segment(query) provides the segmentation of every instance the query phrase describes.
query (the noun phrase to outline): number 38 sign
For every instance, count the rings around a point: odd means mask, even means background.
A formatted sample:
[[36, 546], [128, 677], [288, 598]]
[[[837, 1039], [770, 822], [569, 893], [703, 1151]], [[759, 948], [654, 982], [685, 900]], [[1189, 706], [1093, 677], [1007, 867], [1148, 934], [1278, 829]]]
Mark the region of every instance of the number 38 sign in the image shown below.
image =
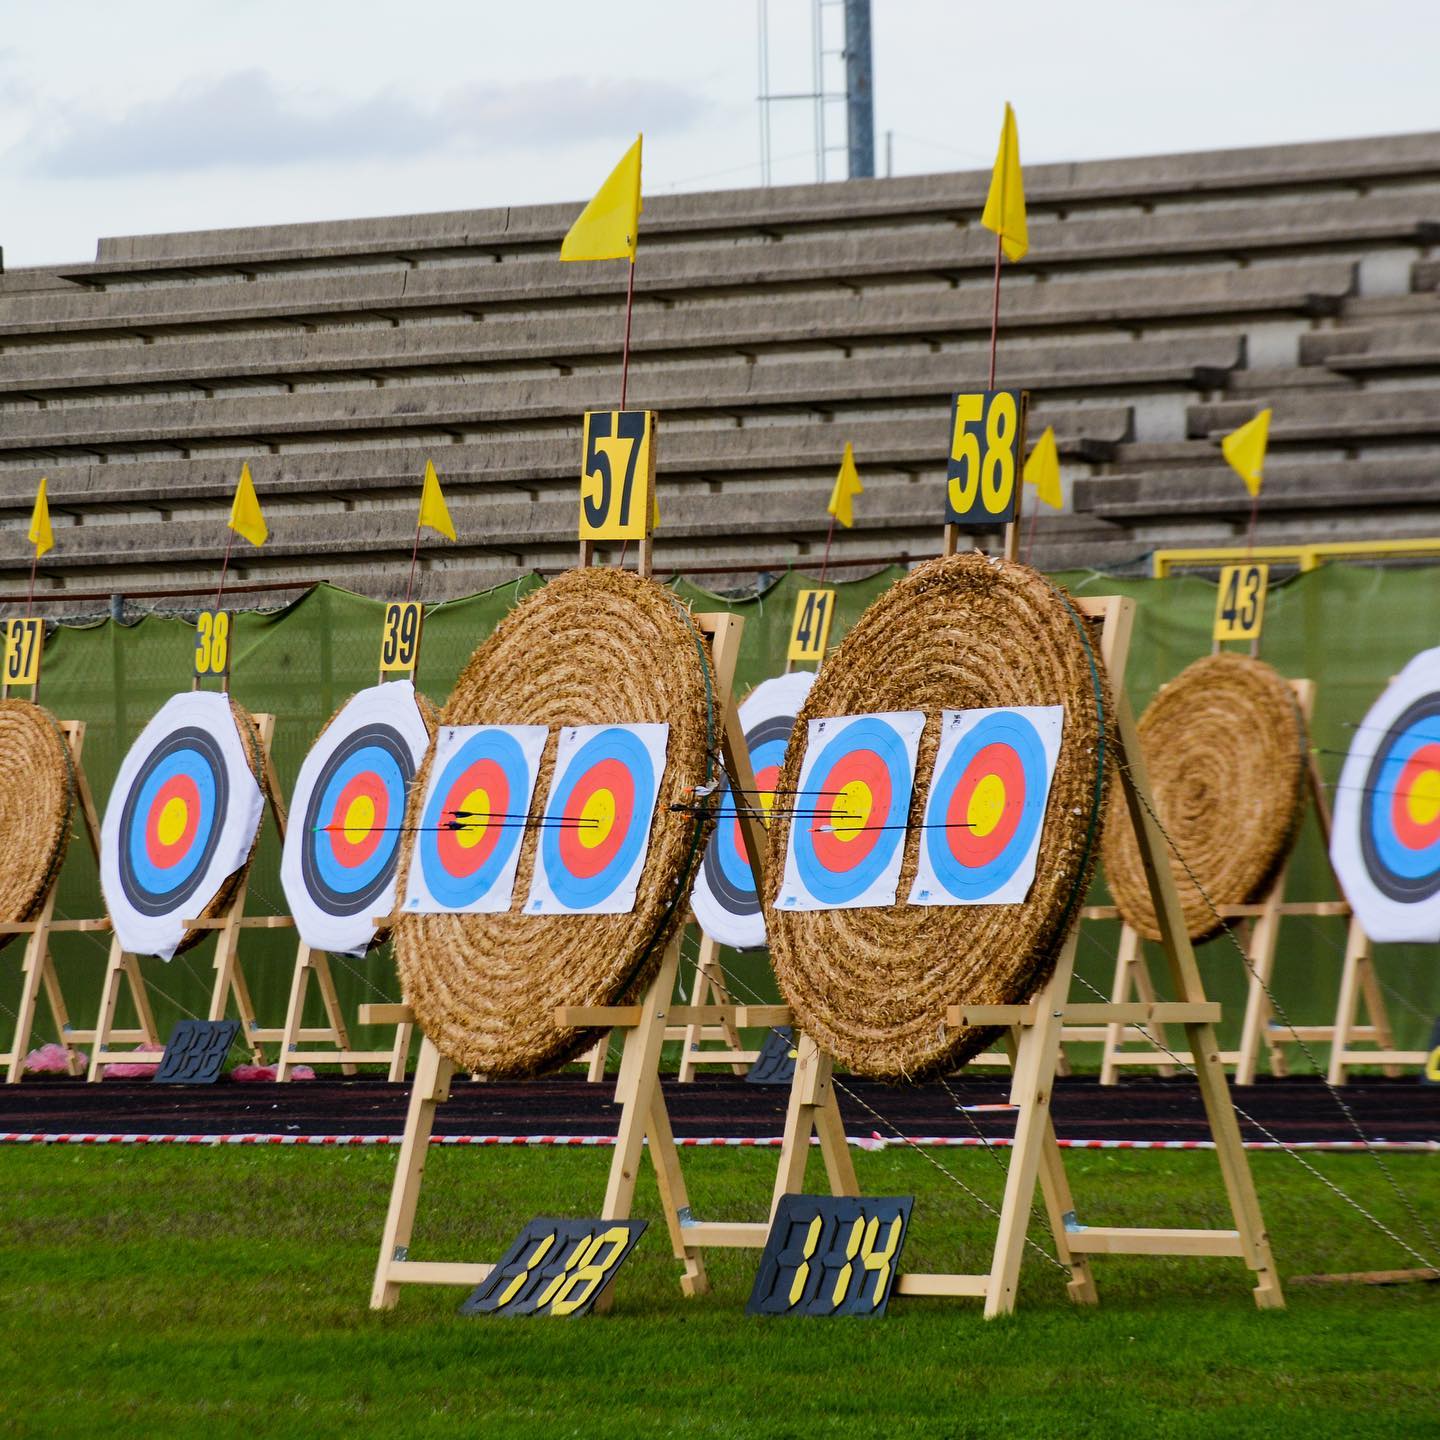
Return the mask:
[[583, 541], [642, 540], [651, 529], [654, 476], [654, 411], [587, 411], [584, 419], [579, 538]]
[[957, 393], [952, 406], [951, 440], [947, 470], [946, 524], [992, 525], [1013, 522], [1023, 455], [1028, 392], [1008, 390]]
[[531, 1221], [490, 1274], [460, 1307], [460, 1314], [548, 1314], [554, 1316], [581, 1315], [590, 1309], [646, 1228], [648, 1222], [628, 1220], [577, 1220], [538, 1218]]

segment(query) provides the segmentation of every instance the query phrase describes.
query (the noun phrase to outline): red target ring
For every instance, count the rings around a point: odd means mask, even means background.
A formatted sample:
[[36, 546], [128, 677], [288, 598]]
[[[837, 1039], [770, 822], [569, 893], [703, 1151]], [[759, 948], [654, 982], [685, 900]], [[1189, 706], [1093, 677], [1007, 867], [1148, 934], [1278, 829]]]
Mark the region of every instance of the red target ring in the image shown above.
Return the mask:
[[[338, 795], [332, 813], [324, 822], [335, 859], [341, 866], [352, 867], [366, 864], [387, 834], [390, 807], [388, 789], [374, 772], [362, 772], [352, 776]], [[357, 838], [351, 839], [351, 832], [356, 832]]]
[[182, 772], [174, 774], [163, 783], [156, 793], [145, 826], [145, 845], [149, 862], [158, 868], [167, 868], [176, 864], [188, 852], [196, 837], [202, 805], [199, 789], [192, 777]]
[[811, 844], [820, 867], [833, 874], [843, 874], [864, 863], [879, 842], [892, 799], [891, 772], [880, 755], [870, 748], [858, 748], [842, 754], [826, 775], [814, 778], [812, 794], [805, 803], [819, 812], [810, 820]]
[[974, 869], [989, 863], [1002, 853], [1013, 838], [1022, 818], [1026, 790], [1025, 771], [1020, 757], [1011, 745], [998, 742], [983, 746], [970, 761], [956, 785], [945, 812], [946, 836], [951, 851], [960, 864]]
[[460, 828], [442, 828], [436, 841], [439, 858], [446, 873], [453, 877], [467, 877], [479, 870], [491, 856], [507, 826], [516, 823], [509, 818], [511, 790], [505, 770], [492, 758], [480, 758], [464, 769], [451, 786], [443, 799], [440, 820], [441, 827], [448, 827], [452, 822]]
[[574, 784], [570, 792], [559, 838], [559, 853], [565, 868], [580, 879], [592, 879], [613, 862], [630, 831], [635, 803], [635, 785], [633, 773], [617, 758], [603, 758], [594, 763]]
[[[1395, 784], [1391, 804], [1391, 822], [1396, 835], [1402, 844], [1414, 850], [1422, 850], [1434, 844], [1440, 837], [1440, 811], [1426, 815], [1440, 769], [1440, 744], [1432, 742], [1422, 745], [1414, 751], [1405, 763]], [[1415, 809], [1421, 809], [1423, 818], [1416, 818]]]

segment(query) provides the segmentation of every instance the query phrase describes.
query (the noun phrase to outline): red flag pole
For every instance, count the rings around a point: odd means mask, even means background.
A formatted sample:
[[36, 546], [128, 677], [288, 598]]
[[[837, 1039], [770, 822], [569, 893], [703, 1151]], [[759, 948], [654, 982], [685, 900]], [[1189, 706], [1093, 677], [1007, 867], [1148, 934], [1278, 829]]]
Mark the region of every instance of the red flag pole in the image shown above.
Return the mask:
[[630, 352], [636, 258], [632, 255], [629, 266], [624, 339], [622, 358], [622, 372], [620, 392], [620, 408], [625, 410], [627, 394], [629, 357]]
[[412, 560], [407, 583], [406, 602], [411, 600], [418, 556], [418, 547], [421, 530], [421, 525], [417, 522], [412, 549]]
[[29, 589], [27, 599], [27, 614], [33, 607], [33, 599], [39, 555], [38, 545], [36, 545], [32, 558], [32, 563], [30, 572]]
[[215, 605], [216, 611], [220, 609], [226, 575], [230, 561], [235, 531], [227, 528], [227, 541], [218, 584]]
[[1001, 263], [1002, 257], [1002, 236], [997, 232], [996, 239], [993, 290], [992, 321], [989, 354], [989, 379], [987, 388], [994, 390], [995, 383], [996, 355], [1000, 298]]
[[827, 572], [829, 556], [835, 528], [836, 518], [831, 513], [819, 577], [819, 581], [823, 582]]

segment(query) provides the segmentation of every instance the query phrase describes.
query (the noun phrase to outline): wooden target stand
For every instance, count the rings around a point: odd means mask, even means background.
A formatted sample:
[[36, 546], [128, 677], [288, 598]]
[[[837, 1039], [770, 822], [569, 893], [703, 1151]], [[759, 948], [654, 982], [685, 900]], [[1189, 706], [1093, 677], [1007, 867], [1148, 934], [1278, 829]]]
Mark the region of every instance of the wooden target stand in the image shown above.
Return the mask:
[[[241, 933], [246, 930], [274, 930], [294, 926], [290, 915], [246, 915], [250, 870], [249, 864], [223, 913], [209, 918], [188, 918], [181, 921], [187, 929], [216, 932], [213, 983], [206, 1018], [211, 1021], [224, 1020], [232, 995], [244, 1044], [256, 1064], [264, 1063], [263, 1045], [283, 1040], [284, 1029], [259, 1025], [239, 949]], [[117, 933], [112, 939], [104, 979], [88, 1078], [92, 1082], [101, 1080], [106, 1064], [136, 1062], [137, 1051], [112, 1048], [131, 1040], [134, 1034], [116, 1029], [116, 1013], [123, 982], [128, 984], [137, 1009], [149, 1014], [139, 956], [125, 950]], [[228, 695], [230, 670], [228, 616], [222, 633], [217, 620], [225, 611], [202, 612], [197, 625], [197, 658], [192, 690], [200, 690], [202, 674], [218, 676]], [[274, 714], [258, 713], [253, 716], [260, 749], [260, 772], [258, 779], [263, 799], [261, 826], [268, 809], [282, 845], [288, 819], [271, 753], [275, 724]], [[303, 1032], [303, 1039], [338, 1039], [336, 1011], [329, 1027]], [[158, 1045], [150, 1015], [148, 1042]]]
[[[276, 1082], [291, 1080], [293, 1067], [302, 1064], [340, 1064], [343, 1075], [354, 1075], [358, 1064], [386, 1064], [390, 1083], [404, 1082], [413, 1035], [413, 1023], [405, 1020], [367, 1022], [394, 1024], [394, 1037], [389, 1049], [358, 1049], [353, 1045], [330, 967], [328, 952], [313, 949], [302, 938], [298, 944], [276, 1070]], [[392, 602], [386, 609], [378, 684], [400, 676], [415, 682], [418, 671], [423, 612], [419, 601]], [[309, 983], [312, 976], [321, 996], [329, 1028], [306, 1032], [302, 1021]], [[401, 639], [402, 611], [413, 608], [414, 630], [408, 643]], [[311, 1050], [303, 1048], [305, 1041], [318, 1039], [330, 1048]], [[395, 645], [391, 646], [392, 613]], [[383, 1013], [383, 1005], [370, 1010]]]
[[[682, 1290], [689, 1295], [704, 1293], [709, 1287], [701, 1248], [707, 1245], [763, 1245], [768, 1220], [749, 1225], [699, 1225], [692, 1217], [680, 1160], [660, 1082], [660, 1061], [668, 1027], [766, 1027], [789, 1023], [789, 1007], [724, 1003], [696, 1005], [674, 1004], [682, 938], [679, 931], [667, 946], [658, 972], [638, 1005], [558, 1008], [555, 1023], [574, 1028], [608, 1027], [623, 1032], [621, 1065], [614, 1098], [621, 1111], [600, 1217], [607, 1220], [629, 1219], [643, 1155], [648, 1151], [655, 1173], [673, 1253], [683, 1266]], [[447, 1099], [457, 1067], [423, 1036], [371, 1294], [371, 1309], [390, 1309], [397, 1303], [401, 1285], [414, 1284], [478, 1285], [493, 1271], [493, 1263], [411, 1260], [410, 1246], [436, 1108]], [[802, 1060], [796, 1072], [805, 1082], [792, 1089], [790, 1111], [804, 1111], [789, 1124], [772, 1206], [803, 1179], [811, 1130], [818, 1131], [834, 1194], [859, 1193], [832, 1088], [813, 1063]], [[716, 690], [721, 700], [720, 748], [727, 771], [743, 790], [754, 791], [754, 779], [733, 689], [744, 619], [726, 614], [698, 614], [692, 619], [710, 643]], [[757, 818], [742, 811], [738, 815], [758, 894], [768, 831]], [[414, 1021], [409, 1006], [362, 1006], [362, 1019], [378, 1022]], [[649, 524], [637, 556], [641, 575], [651, 573]], [[594, 544], [581, 540], [581, 565], [594, 564]], [[613, 1297], [608, 1284], [596, 1300], [595, 1309], [608, 1310]], [[649, 483], [653, 494], [653, 445], [649, 461]]]
[[[95, 1030], [74, 1029], [50, 948], [51, 934], [103, 932], [111, 927], [108, 918], [58, 919], [54, 917], [61, 867], [57, 869], [37, 913], [30, 920], [0, 923], [0, 935], [25, 935], [21, 987], [11, 1048], [0, 1054], [0, 1064], [4, 1064], [6, 1084], [21, 1081], [42, 991], [46, 1000], [59, 1042], [66, 1049], [69, 1074], [78, 1076], [85, 1067], [75, 1047], [95, 1040]], [[100, 824], [83, 761], [85, 721], [59, 719], [57, 726], [69, 751], [79, 815], [89, 845], [98, 865]], [[12, 686], [31, 689], [31, 699], [38, 704], [40, 672], [43, 646], [43, 622], [33, 616], [10, 624], [34, 623], [42, 628], [33, 638], [33, 664], [20, 670], [28, 679], [11, 681], [9, 626], [4, 670], [0, 677], [0, 698], [9, 698]], [[133, 991], [138, 1017], [137, 1028], [126, 1036], [138, 1043], [154, 1040], [154, 1024], [143, 991]]]

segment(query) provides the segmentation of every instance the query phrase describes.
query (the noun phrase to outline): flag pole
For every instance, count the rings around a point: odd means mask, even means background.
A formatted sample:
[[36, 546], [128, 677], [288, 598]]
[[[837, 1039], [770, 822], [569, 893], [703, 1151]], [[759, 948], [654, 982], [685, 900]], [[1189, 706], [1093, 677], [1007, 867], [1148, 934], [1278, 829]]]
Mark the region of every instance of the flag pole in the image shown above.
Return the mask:
[[235, 532], [227, 527], [227, 542], [224, 554], [217, 590], [215, 605], [216, 611], [220, 609], [226, 575], [230, 561]]
[[39, 547], [35, 544], [30, 572], [29, 589], [27, 599], [27, 615], [33, 608], [33, 600], [39, 554]]
[[407, 582], [406, 601], [411, 601], [418, 556], [418, 548], [421, 530], [421, 525], [417, 521], [412, 549], [412, 561]]
[[995, 385], [996, 355], [1000, 298], [1001, 265], [1002, 257], [1002, 235], [997, 232], [996, 239], [994, 270], [992, 318], [989, 353], [989, 379], [987, 388], [994, 390]]
[[831, 513], [826, 540], [818, 581], [823, 582], [827, 574], [829, 556], [835, 528], [836, 519], [835, 515]]
[[632, 255], [630, 259], [627, 293], [624, 340], [622, 356], [622, 371], [620, 391], [620, 409], [624, 410], [626, 406], [628, 379], [628, 369], [631, 340], [631, 327], [633, 307], [636, 256]]

